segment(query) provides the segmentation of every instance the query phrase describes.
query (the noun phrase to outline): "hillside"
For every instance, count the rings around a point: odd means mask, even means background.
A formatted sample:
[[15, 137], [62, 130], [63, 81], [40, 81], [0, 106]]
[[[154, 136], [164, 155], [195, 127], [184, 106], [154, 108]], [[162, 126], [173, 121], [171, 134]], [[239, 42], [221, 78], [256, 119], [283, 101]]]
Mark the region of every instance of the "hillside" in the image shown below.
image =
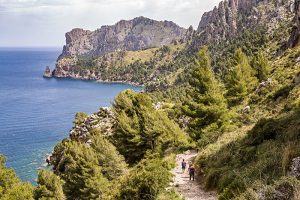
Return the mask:
[[[223, 200], [300, 200], [300, 58], [299, 31], [300, 1], [278, 0], [231, 0], [222, 2], [211, 11], [204, 14], [195, 33], [191, 28], [187, 31], [191, 37], [152, 48], [105, 52], [88, 50], [79, 55], [75, 49], [75, 62], [69, 66], [70, 57], [60, 56], [57, 67], [66, 66], [64, 77], [69, 77], [102, 81], [121, 81], [136, 84], [146, 84], [146, 91], [141, 93], [126, 90], [117, 95], [110, 108], [102, 108], [90, 115], [83, 113], [76, 114], [73, 127], [68, 137], [57, 144], [49, 161], [53, 167], [53, 172], [41, 171], [39, 175], [38, 186], [34, 188], [20, 182], [12, 172], [14, 179], [8, 184], [0, 185], [0, 191], [13, 198], [14, 192], [8, 189], [13, 185], [29, 190], [24, 195], [37, 199], [52, 199], [159, 200], [181, 200], [183, 193], [191, 199], [196, 199], [199, 193]], [[190, 161], [196, 156], [194, 163], [198, 184], [192, 184], [192, 191], [172, 183], [174, 168], [178, 179], [178, 164], [182, 158], [182, 153], [193, 148], [198, 155], [184, 156]], [[197, 186], [201, 192], [196, 193]], [[202, 189], [208, 190], [206, 194]], [[1, 163], [0, 168], [5, 168]], [[192, 196], [189, 191], [197, 196]]]
[[[146, 76], [143, 72], [151, 70], [146, 67], [150, 65], [151, 68], [158, 68], [150, 62], [155, 59], [153, 53], [149, 53], [165, 46], [181, 44], [180, 46], [188, 40], [193, 32], [191, 29], [187, 30], [178, 26], [174, 23], [169, 21], [157, 21], [143, 17], [138, 17], [131, 20], [122, 20], [111, 26], [104, 26], [94, 31], [89, 31], [81, 29], [74, 29], [66, 34], [66, 45], [64, 46], [62, 54], [58, 58], [55, 70], [52, 72], [53, 76], [62, 78], [66, 77], [78, 79], [83, 79], [103, 81], [120, 81], [138, 84], [143, 84], [147, 82]], [[136, 70], [140, 71], [133, 74], [129, 73]], [[147, 55], [147, 60], [142, 59]], [[144, 65], [137, 68], [136, 65]], [[134, 75], [140, 76], [137, 79]], [[108, 78], [107, 74], [112, 74]], [[134, 76], [136, 80], [131, 80]], [[140, 53], [133, 54], [136, 51]], [[140, 55], [141, 59], [135, 59], [139, 57]], [[164, 58], [164, 55], [159, 56]]]

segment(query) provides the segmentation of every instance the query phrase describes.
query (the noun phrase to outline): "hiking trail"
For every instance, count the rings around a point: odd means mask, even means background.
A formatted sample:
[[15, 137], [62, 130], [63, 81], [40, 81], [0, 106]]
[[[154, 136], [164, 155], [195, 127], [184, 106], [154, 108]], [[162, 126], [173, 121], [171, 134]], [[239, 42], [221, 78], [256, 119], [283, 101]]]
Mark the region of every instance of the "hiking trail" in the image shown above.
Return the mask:
[[[186, 200], [217, 200], [217, 196], [216, 192], [211, 191], [209, 192], [204, 191], [203, 186], [199, 183], [197, 175], [197, 171], [196, 170], [195, 177], [195, 181], [189, 181], [188, 165], [190, 161], [193, 161], [197, 154], [197, 152], [195, 151], [188, 151], [184, 153], [176, 155], [176, 167], [172, 170], [172, 174], [174, 174], [173, 183], [172, 181], [171, 186]], [[187, 163], [186, 171], [182, 174], [181, 163], [184, 158]]]

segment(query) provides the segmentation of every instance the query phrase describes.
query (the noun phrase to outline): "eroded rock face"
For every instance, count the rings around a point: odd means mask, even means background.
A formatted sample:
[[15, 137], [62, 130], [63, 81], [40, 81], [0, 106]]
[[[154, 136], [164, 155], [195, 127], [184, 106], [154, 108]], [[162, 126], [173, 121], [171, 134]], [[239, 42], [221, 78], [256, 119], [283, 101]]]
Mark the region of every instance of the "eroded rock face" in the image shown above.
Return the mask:
[[294, 27], [290, 38], [288, 42], [286, 47], [288, 48], [293, 47], [299, 44], [300, 42], [300, 2], [299, 0], [295, 0], [295, 2], [290, 6], [291, 12], [292, 10], [295, 14], [294, 21], [296, 26]]
[[170, 21], [157, 21], [143, 17], [138, 17], [131, 20], [122, 20], [114, 25], [108, 26], [102, 26], [101, 28], [94, 31], [90, 31], [77, 28], [67, 33], [66, 34], [66, 45], [65, 45], [62, 53], [59, 58], [66, 57], [72, 57], [80, 55], [97, 56], [103, 55], [103, 54], [120, 50], [130, 50], [134, 51], [152, 47], [160, 47], [169, 44], [174, 40], [179, 40], [183, 38], [188, 30], [182, 28]]
[[284, 22], [284, 20], [292, 18], [290, 8], [293, 4], [293, 0], [226, 0], [220, 2], [218, 6], [213, 9], [212, 11], [204, 13], [202, 17], [197, 30], [198, 34], [192, 43], [191, 48], [197, 50], [201, 46], [213, 42], [219, 42], [233, 37], [242, 32], [242, 30], [260, 25], [266, 25], [269, 31], [267, 32], [272, 32], [273, 29], [277, 27], [280, 22]]

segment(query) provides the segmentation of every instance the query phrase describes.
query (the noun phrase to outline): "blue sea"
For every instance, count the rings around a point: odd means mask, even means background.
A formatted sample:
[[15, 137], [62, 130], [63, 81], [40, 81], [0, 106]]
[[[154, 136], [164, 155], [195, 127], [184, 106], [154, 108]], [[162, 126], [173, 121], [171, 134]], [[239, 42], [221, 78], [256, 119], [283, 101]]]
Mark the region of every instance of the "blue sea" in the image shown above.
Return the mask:
[[103, 106], [109, 106], [117, 94], [121, 91], [126, 89], [141, 90], [141, 88], [123, 84], [101, 84], [90, 81], [85, 81], [66, 79], [44, 79], [42, 76], [46, 65], [48, 65], [54, 68], [55, 62], [62, 49], [48, 48], [0, 48], [0, 154], [4, 154], [7, 159], [7, 167], [14, 169], [22, 180], [34, 183], [37, 177], [38, 169], [45, 168], [45, 158], [53, 149], [56, 143], [68, 136], [68, 132], [72, 127], [72, 122], [76, 113], [80, 112], [93, 113]]

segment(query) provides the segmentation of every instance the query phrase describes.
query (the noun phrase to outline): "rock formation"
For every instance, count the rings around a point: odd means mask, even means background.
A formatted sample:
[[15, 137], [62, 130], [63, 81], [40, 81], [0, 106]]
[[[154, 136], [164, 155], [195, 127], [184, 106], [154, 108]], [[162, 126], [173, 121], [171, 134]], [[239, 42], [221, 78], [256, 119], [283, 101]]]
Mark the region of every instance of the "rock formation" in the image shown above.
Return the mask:
[[113, 129], [115, 122], [114, 114], [111, 110], [111, 108], [107, 108], [103, 107], [96, 113], [90, 115], [83, 121], [79, 124], [75, 124], [75, 125], [70, 132], [70, 138], [80, 141], [84, 143], [89, 143], [90, 135], [90, 131], [95, 129], [99, 130], [102, 134], [108, 136], [112, 134], [113, 133]]
[[298, 179], [299, 181], [300, 179], [300, 157], [297, 157], [293, 159], [288, 173], [289, 176], [292, 176]]
[[51, 71], [49, 66], [47, 66], [44, 72], [43, 77], [47, 78], [51, 78], [52, 76], [52, 71]]
[[158, 47], [169, 44], [174, 40], [178, 40], [183, 38], [188, 30], [182, 28], [170, 21], [157, 21], [143, 17], [138, 17], [131, 20], [122, 20], [111, 26], [103, 26], [99, 29], [92, 31], [76, 28], [66, 34], [66, 44], [63, 49], [63, 51], [59, 58], [66, 57], [71, 57], [80, 55], [97, 56], [116, 51], [127, 50], [134, 51], [154, 47]]
[[190, 48], [197, 50], [201, 45], [207, 44], [213, 42], [218, 42], [226, 40], [231, 38], [239, 34], [245, 29], [253, 27], [257, 27], [260, 25], [266, 25], [269, 31], [277, 27], [279, 23], [291, 17], [290, 16], [288, 11], [293, 3], [293, 0], [274, 0], [226, 0], [219, 3], [218, 7], [215, 7], [212, 11], [204, 13], [199, 24], [197, 31], [198, 32]]
[[295, 14], [294, 20], [295, 26], [293, 28], [291, 36], [286, 46], [286, 48], [294, 47], [295, 46], [300, 43], [300, 2], [299, 0], [295, 0], [295, 2], [290, 6], [291, 12], [292, 10]]
[[114, 25], [107, 26], [103, 26], [99, 29], [92, 31], [76, 28], [66, 34], [66, 44], [63, 49], [62, 53], [57, 60], [56, 68], [53, 73], [55, 77], [69, 77], [79, 79], [84, 79], [101, 80], [101, 75], [93, 71], [88, 70], [76, 72], [72, 69], [78, 60], [78, 57], [92, 58], [96, 58], [113, 52], [132, 51], [142, 50], [147, 48], [160, 47], [179, 41], [184, 41], [191, 38], [193, 33], [192, 27], [187, 30], [170, 21], [157, 21], [143, 17], [138, 17], [131, 20], [122, 20]]

